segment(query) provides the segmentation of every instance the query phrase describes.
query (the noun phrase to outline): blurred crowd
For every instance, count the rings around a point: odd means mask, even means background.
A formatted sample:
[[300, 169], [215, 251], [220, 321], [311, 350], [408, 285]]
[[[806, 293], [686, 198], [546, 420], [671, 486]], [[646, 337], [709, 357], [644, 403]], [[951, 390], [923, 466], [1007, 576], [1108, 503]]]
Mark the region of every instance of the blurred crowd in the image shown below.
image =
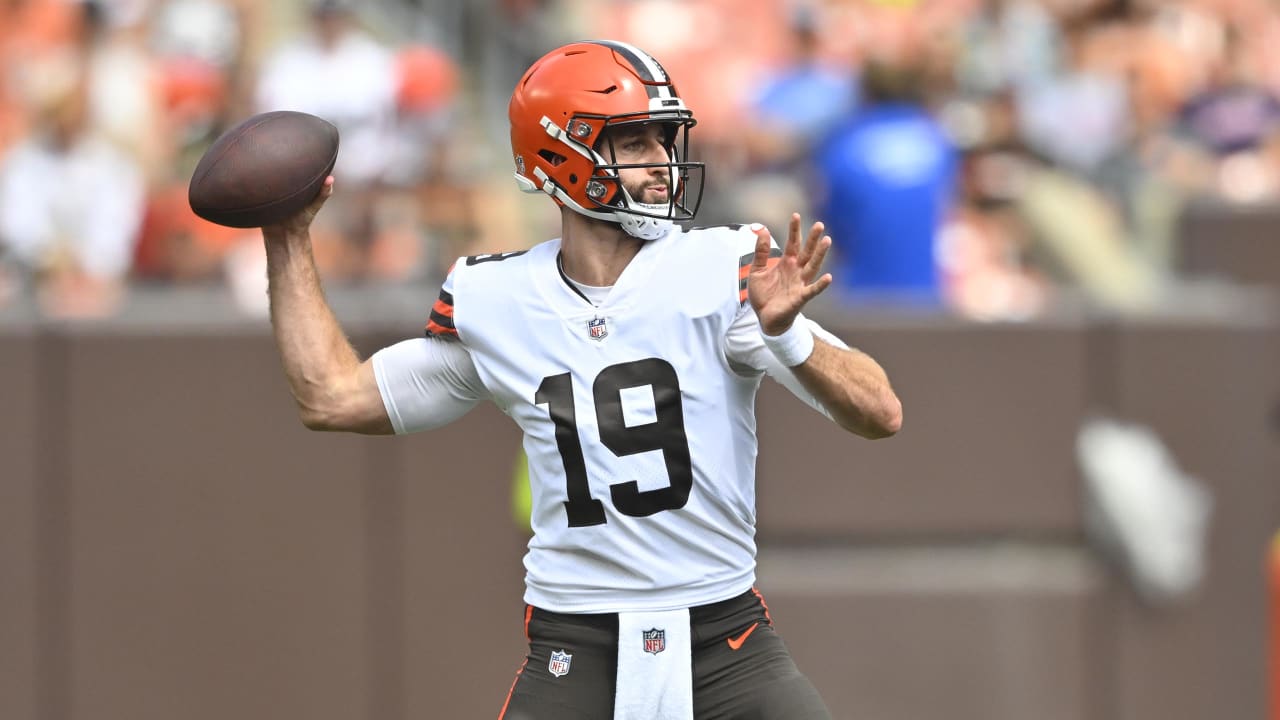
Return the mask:
[[201, 154], [220, 133], [257, 111], [294, 108], [327, 118], [342, 132], [335, 193], [313, 234], [322, 274], [333, 284], [417, 284], [432, 290], [457, 255], [524, 247], [556, 234], [556, 215], [546, 198], [522, 198], [511, 180], [505, 109], [511, 88], [530, 62], [559, 43], [592, 36], [633, 41], [662, 60], [699, 119], [692, 151], [709, 166], [699, 223], [763, 221], [780, 233], [793, 210], [825, 221], [836, 244], [831, 262], [838, 301], [936, 307], [979, 319], [1034, 317], [1067, 290], [1112, 309], [1151, 306], [1176, 282], [1178, 220], [1187, 203], [1203, 198], [1233, 204], [1273, 203], [1280, 195], [1280, 6], [1267, 0], [479, 0], [463, 3], [440, 0], [287, 0], [0, 0], [0, 306], [27, 296], [49, 316], [94, 317], [119, 312], [133, 288], [202, 285], [228, 288], [246, 312], [264, 310], [264, 260], [258, 233], [219, 227], [195, 218], [186, 203], [187, 180]]

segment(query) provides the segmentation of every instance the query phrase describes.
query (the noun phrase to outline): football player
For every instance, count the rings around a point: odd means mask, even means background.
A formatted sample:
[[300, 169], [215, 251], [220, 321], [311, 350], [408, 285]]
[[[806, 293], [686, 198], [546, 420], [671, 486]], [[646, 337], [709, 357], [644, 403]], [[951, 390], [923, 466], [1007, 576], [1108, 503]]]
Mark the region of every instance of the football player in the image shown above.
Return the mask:
[[532, 536], [526, 556], [525, 631], [530, 647], [499, 718], [828, 719], [822, 699], [790, 658], [755, 587], [755, 395], [765, 374], [851, 433], [877, 439], [898, 432], [902, 408], [881, 366], [800, 314], [803, 307], [831, 283], [820, 267], [831, 243], [819, 222], [803, 233], [796, 214], [780, 249], [762, 225], [683, 229], [696, 213], [702, 166], [688, 159], [688, 136], [696, 121], [661, 65], [643, 50], [620, 42], [594, 41], [560, 46], [530, 67], [514, 90], [509, 109], [515, 179], [523, 191], [548, 194], [561, 209], [562, 236], [524, 251], [458, 259], [426, 321], [426, 336], [386, 347], [361, 363], [323, 299], [309, 248], [308, 224], [332, 191], [332, 177], [313, 206], [281, 225], [265, 228], [275, 338], [304, 423], [310, 428], [386, 434], [427, 430], [455, 420], [484, 399], [494, 402], [522, 428], [532, 491]]

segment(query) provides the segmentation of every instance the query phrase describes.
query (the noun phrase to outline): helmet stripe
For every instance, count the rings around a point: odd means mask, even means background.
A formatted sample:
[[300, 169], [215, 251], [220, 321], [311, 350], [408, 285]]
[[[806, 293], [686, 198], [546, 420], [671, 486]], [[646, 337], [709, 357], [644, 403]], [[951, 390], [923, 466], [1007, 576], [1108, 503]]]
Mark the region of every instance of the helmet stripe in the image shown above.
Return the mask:
[[[670, 87], [670, 79], [665, 70], [654, 57], [634, 46], [623, 42], [607, 40], [593, 41], [592, 42], [609, 48], [616, 52], [628, 61], [644, 83], [650, 98], [670, 98], [674, 97]], [[662, 83], [660, 86], [651, 83]]]

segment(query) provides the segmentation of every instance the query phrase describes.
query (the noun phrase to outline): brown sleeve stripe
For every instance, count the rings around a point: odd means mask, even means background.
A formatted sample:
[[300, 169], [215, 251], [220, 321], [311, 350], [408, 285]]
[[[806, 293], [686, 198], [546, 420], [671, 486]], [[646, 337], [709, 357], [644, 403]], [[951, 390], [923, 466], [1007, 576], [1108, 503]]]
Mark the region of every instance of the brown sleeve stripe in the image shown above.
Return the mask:
[[456, 329], [443, 327], [432, 320], [429, 320], [424, 331], [428, 337], [436, 336], [448, 339], [457, 338], [458, 336]]

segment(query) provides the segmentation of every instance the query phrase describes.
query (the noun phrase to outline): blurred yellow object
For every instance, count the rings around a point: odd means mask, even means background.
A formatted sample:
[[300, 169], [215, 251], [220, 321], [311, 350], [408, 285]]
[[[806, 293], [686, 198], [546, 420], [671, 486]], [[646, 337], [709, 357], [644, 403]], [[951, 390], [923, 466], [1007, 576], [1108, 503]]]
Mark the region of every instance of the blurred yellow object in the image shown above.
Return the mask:
[[511, 508], [513, 519], [517, 526], [531, 532], [531, 519], [532, 503], [527, 458], [522, 449], [518, 454], [513, 474], [511, 501]]

